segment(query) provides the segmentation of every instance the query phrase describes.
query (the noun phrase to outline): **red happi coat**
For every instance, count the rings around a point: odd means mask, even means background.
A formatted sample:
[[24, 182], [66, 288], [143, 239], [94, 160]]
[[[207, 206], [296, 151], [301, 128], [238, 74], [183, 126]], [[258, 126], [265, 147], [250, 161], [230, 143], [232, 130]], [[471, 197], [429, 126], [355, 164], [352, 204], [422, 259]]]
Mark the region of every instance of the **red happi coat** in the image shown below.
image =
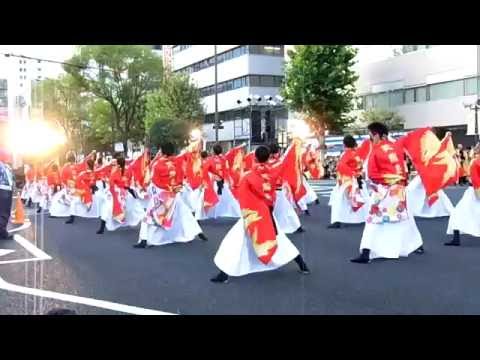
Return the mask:
[[235, 198], [238, 199], [238, 190], [239, 184], [244, 172], [244, 145], [230, 149], [225, 156], [227, 167], [229, 182], [232, 193]]
[[189, 151], [184, 154], [184, 169], [185, 177], [188, 183], [192, 190], [196, 190], [202, 185], [203, 179], [203, 168], [202, 159], [199, 151]]
[[96, 183], [96, 177], [94, 171], [90, 170], [87, 170], [80, 173], [77, 177], [75, 181], [76, 195], [80, 197], [81, 201], [88, 207], [92, 205], [93, 197], [91, 187]]
[[346, 148], [346, 149], [340, 158], [337, 167], [337, 181], [338, 185], [347, 185], [347, 193], [350, 200], [353, 211], [356, 211], [361, 208], [364, 204], [364, 202], [359, 200], [357, 196], [356, 196], [359, 192], [356, 179], [361, 174], [362, 168], [362, 162], [359, 156], [357, 155], [356, 150], [350, 148]]
[[305, 151], [302, 156], [302, 164], [304, 172], [308, 172], [313, 180], [317, 180], [321, 178], [323, 174], [323, 169], [322, 165], [320, 161], [320, 154], [309, 146]]
[[128, 166], [129, 169], [132, 174], [135, 184], [137, 187], [145, 190], [150, 180], [149, 167], [150, 160], [149, 152], [146, 150], [136, 159]]
[[113, 209], [112, 211], [113, 219], [121, 223], [125, 221], [126, 211], [126, 202], [127, 190], [130, 186], [132, 178], [132, 174], [128, 169], [124, 169], [123, 175], [122, 170], [118, 165], [112, 169], [112, 171], [110, 175], [109, 182], [110, 191], [112, 195], [113, 203]]
[[337, 181], [340, 185], [347, 181], [351, 181], [353, 177], [357, 177], [360, 176], [362, 169], [362, 162], [355, 149], [346, 148], [346, 149], [340, 158], [337, 167]]
[[402, 150], [392, 142], [388, 140], [382, 140], [378, 143], [373, 145], [368, 160], [368, 177], [375, 183], [385, 185], [391, 185], [398, 184], [405, 185], [407, 177], [405, 166], [404, 154]]
[[213, 207], [219, 202], [219, 198], [217, 193], [214, 188], [212, 176], [210, 174], [208, 170], [210, 163], [209, 158], [202, 160], [202, 183], [204, 188], [203, 203], [203, 207], [205, 212], [206, 212]]
[[47, 173], [47, 182], [48, 186], [52, 187], [59, 186], [61, 183], [61, 178], [60, 173], [57, 169], [56, 171], [50, 168]]
[[274, 207], [276, 186], [277, 179], [281, 172], [281, 167], [273, 168], [267, 164], [256, 164], [252, 170], [246, 173], [240, 181], [239, 190], [239, 202], [244, 222], [245, 230], [253, 242], [253, 247], [258, 258], [262, 263], [267, 264], [270, 262], [277, 249], [276, 233], [270, 209]]
[[151, 218], [156, 225], [169, 230], [173, 224], [173, 215], [176, 193], [181, 189], [183, 178], [182, 163], [178, 157], [172, 156], [162, 156], [156, 160], [152, 172], [152, 183], [161, 190], [153, 195], [153, 207], [150, 208], [147, 213], [147, 218]]
[[458, 174], [459, 165], [455, 158], [455, 152], [450, 133], [444, 139], [440, 141], [430, 128], [422, 128], [411, 132], [397, 140], [396, 145], [409, 156], [419, 175], [425, 188], [426, 193], [428, 200], [428, 204], [431, 205], [438, 199], [438, 191], [451, 184], [455, 184], [458, 179]]
[[221, 155], [214, 155], [208, 158], [207, 158], [204, 169], [205, 170], [213, 174], [216, 181], [219, 180], [226, 179], [227, 173], [226, 161], [224, 157]]
[[63, 185], [69, 188], [73, 188], [75, 185], [75, 180], [77, 176], [77, 169], [75, 165], [75, 164], [68, 162], [62, 167], [61, 174], [61, 180]]
[[244, 171], [248, 171], [252, 169], [254, 164], [256, 163], [254, 151], [252, 151], [245, 155], [244, 160]]
[[114, 165], [110, 164], [109, 165], [97, 166], [94, 171], [96, 180], [99, 181], [109, 181], [110, 176]]
[[475, 193], [479, 199], [480, 197], [480, 157], [477, 156], [471, 163], [470, 168], [470, 175], [472, 183]]
[[307, 192], [305, 187], [303, 183], [303, 176], [301, 160], [301, 140], [297, 138], [298, 139], [293, 139], [293, 142], [287, 150], [282, 161], [282, 173], [283, 181], [288, 183], [292, 196], [296, 203], [305, 196]]

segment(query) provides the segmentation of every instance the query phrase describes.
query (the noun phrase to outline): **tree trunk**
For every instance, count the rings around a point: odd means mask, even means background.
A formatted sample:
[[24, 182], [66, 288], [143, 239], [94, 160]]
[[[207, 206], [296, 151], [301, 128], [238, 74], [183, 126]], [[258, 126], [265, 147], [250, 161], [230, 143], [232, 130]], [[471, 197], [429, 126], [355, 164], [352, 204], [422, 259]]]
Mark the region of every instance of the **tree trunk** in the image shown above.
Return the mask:
[[316, 130], [318, 142], [319, 142], [320, 156], [322, 163], [324, 162], [326, 155], [327, 148], [326, 145], [325, 133], [326, 131], [325, 126], [323, 123], [319, 123], [317, 128]]

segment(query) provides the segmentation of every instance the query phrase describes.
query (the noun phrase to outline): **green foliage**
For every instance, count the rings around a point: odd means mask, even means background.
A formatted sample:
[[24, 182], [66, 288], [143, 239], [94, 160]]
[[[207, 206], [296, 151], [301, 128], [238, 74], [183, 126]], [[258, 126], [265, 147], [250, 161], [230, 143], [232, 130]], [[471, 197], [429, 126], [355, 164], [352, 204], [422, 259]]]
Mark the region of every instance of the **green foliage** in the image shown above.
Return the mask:
[[342, 128], [353, 121], [352, 117], [347, 114], [354, 108], [355, 90], [355, 83], [358, 77], [352, 68], [354, 64], [357, 50], [351, 46], [345, 45], [295, 45], [295, 50], [289, 52], [291, 59], [286, 66], [285, 81], [281, 92], [286, 101], [287, 105], [290, 109], [304, 114], [307, 120], [315, 129], [321, 132], [326, 128], [332, 130], [337, 130]]
[[145, 134], [143, 120], [145, 112], [145, 103], [147, 94], [159, 88], [163, 77], [163, 67], [161, 59], [147, 46], [137, 45], [88, 45], [79, 47], [77, 53], [67, 62], [76, 66], [64, 65], [65, 71], [73, 77], [79, 87], [96, 98], [108, 103], [111, 109], [107, 115], [104, 105], [94, 105], [92, 110], [95, 116], [92, 117], [92, 125], [96, 127], [95, 132], [104, 141], [109, 138], [107, 129], [112, 119], [114, 127], [113, 131], [117, 140], [121, 140], [126, 147], [127, 140], [136, 141], [142, 140]]
[[166, 119], [157, 119], [152, 125], [148, 131], [150, 142], [149, 146], [159, 147], [163, 142], [168, 141], [174, 143], [177, 149], [182, 148], [187, 145], [190, 133], [193, 128], [189, 122], [185, 121]]
[[365, 129], [371, 122], [381, 122], [385, 124], [390, 130], [402, 130], [404, 127], [405, 119], [401, 115], [396, 112], [383, 109], [379, 109], [373, 108], [375, 109], [371, 109], [364, 111], [360, 119], [361, 124]]
[[180, 147], [187, 143], [191, 130], [201, 124], [204, 114], [204, 110], [201, 101], [200, 91], [190, 81], [188, 76], [179, 74], [169, 74], [164, 80], [158, 90], [148, 95], [145, 108], [145, 126], [150, 136], [150, 140], [152, 144], [158, 144], [166, 139], [172, 140]]
[[38, 109], [43, 105], [43, 114], [46, 120], [59, 124], [63, 129], [67, 137], [68, 143], [74, 148], [78, 148], [82, 146], [81, 136], [82, 124], [87, 118], [86, 108], [90, 99], [78, 86], [74, 78], [67, 74], [55, 79], [46, 79], [40, 82], [36, 83], [32, 89], [32, 94], [33, 108]]

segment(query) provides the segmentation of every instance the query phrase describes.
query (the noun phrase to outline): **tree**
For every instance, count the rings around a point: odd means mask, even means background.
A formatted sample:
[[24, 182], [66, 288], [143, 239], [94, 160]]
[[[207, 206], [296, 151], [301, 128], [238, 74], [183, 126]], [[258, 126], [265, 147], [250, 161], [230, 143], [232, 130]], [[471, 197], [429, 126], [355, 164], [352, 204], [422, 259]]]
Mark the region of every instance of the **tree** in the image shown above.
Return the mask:
[[391, 110], [373, 108], [365, 111], [361, 116], [360, 121], [361, 125], [365, 128], [372, 122], [381, 122], [385, 124], [390, 130], [402, 130], [404, 127], [405, 119], [399, 114], [395, 111], [389, 111]]
[[150, 135], [152, 143], [157, 144], [165, 139], [173, 140], [178, 147], [185, 145], [192, 129], [200, 125], [204, 116], [204, 112], [199, 89], [191, 83], [188, 75], [178, 74], [168, 74], [164, 79], [159, 89], [147, 96], [145, 116], [145, 127]]
[[88, 111], [89, 130], [87, 135], [89, 144], [94, 145], [95, 149], [99, 150], [102, 149], [109, 149], [113, 150], [115, 141], [115, 120], [112, 108], [109, 103], [102, 99], [95, 99], [89, 104]]
[[321, 145], [325, 146], [324, 138], [326, 129], [335, 131], [341, 129], [353, 121], [349, 113], [354, 107], [353, 101], [355, 97], [355, 83], [358, 77], [352, 68], [354, 64], [357, 51], [354, 47], [346, 45], [296, 45], [293, 51], [289, 51], [290, 61], [286, 64], [285, 79], [281, 92], [290, 110], [302, 113], [309, 124], [318, 137]]
[[177, 149], [182, 148], [187, 145], [190, 133], [192, 129], [190, 123], [186, 121], [179, 120], [165, 119], [160, 118], [155, 121], [152, 125], [148, 131], [149, 136], [150, 140], [150, 145], [158, 148], [161, 143], [167, 140], [173, 143]]
[[146, 97], [149, 92], [156, 90], [160, 86], [163, 75], [163, 68], [162, 61], [148, 46], [136, 45], [88, 45], [79, 47], [78, 52], [66, 63], [73, 64], [64, 66], [66, 72], [72, 75], [80, 87], [87, 91], [99, 99], [106, 101], [111, 106], [114, 127], [113, 132], [122, 142], [126, 151], [128, 140], [135, 141], [141, 141], [145, 134], [143, 121]]
[[42, 105], [43, 111], [43, 115], [45, 119], [60, 125], [64, 131], [69, 144], [72, 144], [74, 148], [78, 149], [83, 147], [81, 136], [82, 121], [87, 119], [86, 108], [89, 98], [78, 86], [72, 76], [65, 74], [56, 79], [46, 79], [36, 83], [32, 89], [34, 108], [39, 109]]

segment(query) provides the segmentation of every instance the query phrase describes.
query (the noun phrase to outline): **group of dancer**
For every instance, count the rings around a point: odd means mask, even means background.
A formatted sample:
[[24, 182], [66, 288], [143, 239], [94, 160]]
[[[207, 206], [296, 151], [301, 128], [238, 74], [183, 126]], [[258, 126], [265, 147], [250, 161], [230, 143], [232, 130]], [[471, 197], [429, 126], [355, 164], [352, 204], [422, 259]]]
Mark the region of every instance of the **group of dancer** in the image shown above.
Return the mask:
[[[177, 155], [173, 143], [165, 142], [154, 157], [146, 150], [135, 159], [127, 160], [120, 154], [107, 164], [94, 151], [81, 162], [76, 162], [75, 155], [70, 151], [62, 168], [53, 161], [40, 169], [31, 166], [27, 171], [22, 197], [26, 202], [37, 203], [40, 211], [48, 209], [51, 217], [65, 217], [72, 227], [77, 217], [100, 219], [98, 234], [124, 227], [138, 227], [138, 241], [133, 247], [140, 249], [197, 239], [209, 241], [201, 226], [201, 220], [223, 217], [239, 218], [223, 239], [214, 258], [219, 273], [210, 281], [224, 284], [231, 277], [275, 269], [294, 260], [302, 274], [308, 274], [310, 270], [297, 248], [286, 235], [305, 231], [300, 220], [301, 215], [310, 215], [308, 206], [319, 202], [307, 179], [321, 179], [323, 171], [319, 150], [303, 144], [300, 139], [294, 139], [283, 155], [278, 144], [257, 147], [254, 151], [247, 152], [244, 145], [234, 147], [224, 154], [221, 145], [215, 144], [212, 155], [204, 151], [201, 139], [193, 141]], [[393, 259], [424, 252], [422, 237], [415, 223], [414, 216], [427, 217], [450, 216], [447, 233], [455, 237], [445, 245], [460, 245], [460, 233], [480, 236], [480, 223], [471, 220], [471, 215], [480, 214], [480, 145], [474, 148], [475, 157], [469, 170], [473, 187], [467, 189], [461, 201], [454, 207], [442, 189], [458, 181], [460, 167], [449, 132], [441, 139], [429, 128], [416, 130], [395, 141], [388, 136], [388, 127], [376, 121], [368, 126], [370, 138], [358, 147], [353, 137], [348, 135], [344, 138], [345, 149], [337, 165], [337, 183], [330, 196], [331, 220], [330, 228], [338, 228], [347, 223], [365, 223], [358, 256], [350, 260], [355, 263], [367, 263], [376, 258]], [[419, 174], [408, 183], [407, 156], [412, 162]]]
[[97, 153], [93, 152], [77, 163], [74, 152], [68, 152], [63, 167], [53, 161], [41, 166], [31, 164], [26, 167], [25, 176], [26, 182], [21, 194], [22, 199], [28, 206], [37, 205], [37, 212], [48, 211], [51, 218], [67, 218], [66, 224], [73, 227], [77, 217], [99, 219], [98, 235], [108, 231], [115, 231], [123, 227], [139, 227], [138, 241], [134, 248], [145, 248], [180, 242], [188, 242], [197, 238], [208, 242], [207, 236], [203, 232], [199, 221], [223, 217], [240, 218], [224, 239], [214, 260], [221, 272], [211, 280], [217, 282], [227, 282], [229, 276], [240, 276], [249, 273], [273, 269], [293, 260], [298, 264], [302, 273], [310, 272], [298, 251], [285, 234], [304, 231], [299, 217], [302, 213], [308, 215], [308, 204], [318, 203], [318, 198], [306, 180], [306, 176], [317, 179], [322, 176], [321, 165], [317, 151], [309, 147], [303, 150], [299, 141], [294, 142], [282, 157], [279, 145], [262, 146], [247, 154], [244, 144], [234, 148], [224, 154], [221, 146], [216, 144], [211, 155], [202, 150], [202, 141], [194, 141], [177, 155], [173, 144], [168, 142], [161, 145], [158, 153], [153, 159], [147, 150], [135, 159], [127, 160], [120, 154], [108, 163]]
[[[460, 177], [465, 176], [464, 164], [459, 161], [458, 153], [453, 147], [450, 133], [446, 133], [443, 138], [437, 138], [434, 131], [430, 129], [419, 129], [395, 141], [388, 136], [388, 129], [383, 123], [373, 123], [368, 126], [370, 138], [358, 147], [354, 138], [349, 135], [344, 137], [344, 151], [337, 165], [337, 183], [331, 194], [329, 204], [331, 208], [331, 223], [328, 228], [339, 228], [344, 224], [353, 224], [366, 223], [360, 243], [360, 255], [350, 260], [355, 263], [367, 263], [376, 258], [394, 259], [407, 256], [414, 252], [420, 254], [424, 252], [422, 237], [416, 225], [414, 217], [432, 218], [449, 216], [447, 234], [454, 234], [453, 240], [445, 243], [446, 246], [460, 246], [460, 233], [480, 236], [480, 224], [474, 220], [476, 214], [480, 215], [480, 144], [473, 149], [474, 156], [468, 171], [472, 185], [465, 192], [460, 202], [454, 207], [442, 188], [457, 183]], [[417, 166], [418, 174], [409, 182], [405, 159], [411, 157], [413, 164]]]

